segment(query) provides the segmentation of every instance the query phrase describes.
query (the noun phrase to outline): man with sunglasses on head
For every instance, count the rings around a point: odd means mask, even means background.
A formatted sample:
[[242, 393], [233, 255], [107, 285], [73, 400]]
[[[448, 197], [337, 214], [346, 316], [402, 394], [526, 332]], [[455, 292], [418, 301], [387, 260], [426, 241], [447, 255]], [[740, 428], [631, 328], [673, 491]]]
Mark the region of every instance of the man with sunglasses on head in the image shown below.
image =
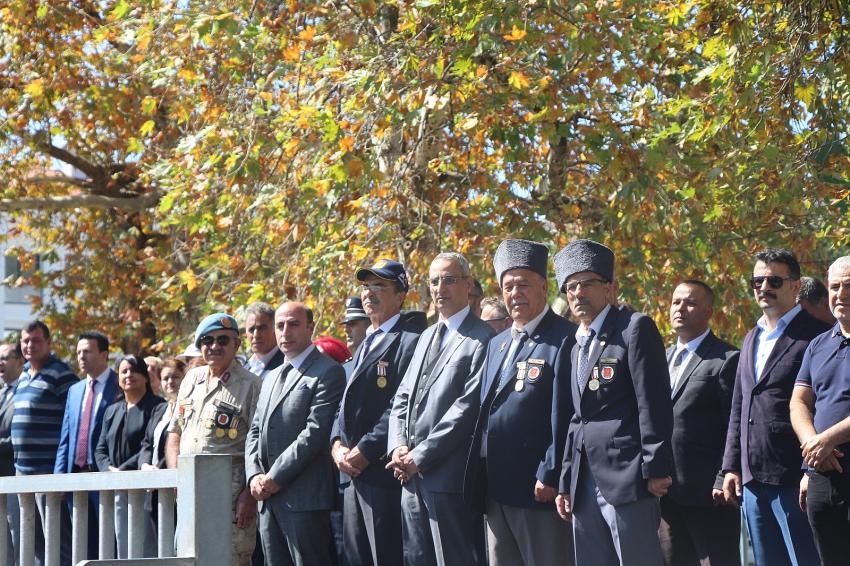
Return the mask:
[[800, 287], [800, 266], [793, 253], [785, 249], [768, 248], [757, 253], [750, 285], [763, 315], [745, 337], [739, 360], [723, 463], [723, 498], [729, 504], [742, 504], [757, 566], [819, 564], [811, 532], [805, 515], [798, 506], [799, 485], [803, 471], [800, 444], [791, 425], [789, 403], [805, 350], [813, 338], [829, 329], [829, 325], [816, 319], [795, 303]]
[[389, 422], [388, 450], [393, 460], [386, 465], [403, 484], [401, 499], [404, 564], [408, 566], [429, 566], [444, 565], [473, 566], [481, 562], [470, 542], [476, 538], [476, 527], [482, 524], [461, 497], [466, 457], [479, 408], [479, 384], [476, 375], [483, 362], [487, 344], [495, 332], [470, 309], [469, 292], [473, 285], [467, 260], [461, 254], [451, 252], [438, 254], [429, 268], [429, 290], [440, 319], [421, 335], [411, 362], [395, 396]]
[[584, 566], [662, 566], [663, 558], [658, 533], [660, 518], [659, 500], [671, 485], [672, 459], [671, 441], [673, 418], [669, 376], [663, 341], [653, 320], [644, 314], [615, 306], [614, 253], [610, 248], [591, 240], [582, 239], [571, 242], [554, 257], [558, 289], [565, 293], [573, 315], [581, 322], [571, 354], [573, 371], [567, 388], [574, 412], [570, 421], [556, 506], [563, 519], [573, 521], [577, 564]]
[[386, 469], [389, 415], [393, 397], [410, 362], [419, 335], [408, 330], [400, 313], [409, 285], [404, 265], [396, 261], [381, 259], [370, 267], [356, 271], [363, 307], [371, 322], [365, 339], [353, 356], [352, 367], [331, 436], [332, 458], [343, 476], [343, 483], [351, 477], [343, 495], [343, 545], [349, 566], [402, 565], [401, 486], [391, 470]]
[[195, 346], [199, 348], [206, 365], [191, 369], [183, 379], [177, 399], [177, 410], [171, 420], [166, 448], [166, 460], [168, 468], [176, 468], [178, 454], [227, 454], [232, 456], [231, 500], [234, 517], [232, 533], [232, 565], [237, 566], [248, 566], [256, 543], [257, 523], [257, 503], [246, 484], [245, 467], [245, 443], [253, 418], [262, 382], [261, 378], [242, 367], [236, 358], [240, 335], [236, 319], [225, 313], [215, 313], [202, 320], [195, 333]]

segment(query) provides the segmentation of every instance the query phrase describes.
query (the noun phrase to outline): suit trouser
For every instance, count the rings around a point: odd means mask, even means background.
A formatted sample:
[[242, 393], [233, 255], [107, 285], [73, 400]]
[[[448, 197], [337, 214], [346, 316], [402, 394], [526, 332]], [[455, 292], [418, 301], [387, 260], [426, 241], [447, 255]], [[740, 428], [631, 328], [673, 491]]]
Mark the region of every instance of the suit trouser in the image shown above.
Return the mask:
[[807, 514], [814, 536], [814, 540], [823, 565], [828, 566], [846, 564], [850, 555], [850, 507], [847, 502], [850, 497], [850, 479], [847, 475], [831, 472], [823, 474], [815, 472], [810, 478], [807, 499]]
[[486, 502], [485, 520], [487, 539], [489, 566], [568, 566], [572, 564], [573, 551], [569, 525], [558, 516], [553, 502], [550, 509], [534, 509], [514, 507], [500, 504], [488, 496]]
[[259, 530], [262, 540], [264, 557], [267, 563], [274, 566], [333, 566], [335, 561], [332, 555], [333, 544], [330, 531], [329, 514], [328, 510], [308, 511], [287, 511], [271, 505], [267, 501], [262, 504], [262, 509], [259, 514]]
[[765, 484], [754, 479], [744, 485], [743, 503], [744, 515], [747, 527], [752, 543], [756, 566], [781, 566], [785, 565], [802, 566], [816, 565], [820, 563], [807, 517], [799, 508], [799, 485], [778, 486]]
[[401, 499], [400, 488], [389, 488], [377, 487], [354, 478], [344, 490], [343, 517], [343, 540], [348, 563], [352, 566], [395, 566], [403, 563], [401, 522]]
[[586, 459], [582, 455], [574, 502], [572, 502], [576, 555], [576, 564], [583, 566], [662, 566], [663, 561], [658, 533], [660, 521], [660, 512], [658, 498], [646, 497], [629, 503], [615, 506], [605, 500], [595, 481]]
[[662, 497], [660, 501], [661, 519], [659, 534], [664, 561], [667, 566], [740, 566], [740, 511], [737, 507], [728, 505], [714, 506], [694, 506], [682, 505], [674, 501], [669, 497]]
[[443, 493], [433, 492], [424, 487], [419, 477], [414, 477], [403, 486], [401, 496], [403, 545], [404, 549], [404, 565], [409, 566], [473, 566], [480, 564], [473, 545], [469, 542], [474, 540], [475, 512], [464, 502], [460, 493]]

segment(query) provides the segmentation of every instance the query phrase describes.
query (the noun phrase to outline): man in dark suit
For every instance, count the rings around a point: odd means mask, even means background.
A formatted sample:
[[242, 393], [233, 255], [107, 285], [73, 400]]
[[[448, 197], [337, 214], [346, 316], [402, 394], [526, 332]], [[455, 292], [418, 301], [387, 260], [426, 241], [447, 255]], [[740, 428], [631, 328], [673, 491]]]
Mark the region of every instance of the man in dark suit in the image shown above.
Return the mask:
[[717, 338], [708, 327], [713, 311], [714, 293], [708, 285], [699, 280], [685, 280], [675, 288], [670, 305], [670, 323], [677, 337], [676, 343], [667, 349], [673, 404], [673, 427], [672, 446], [674, 461], [673, 483], [668, 492], [660, 501], [662, 522], [659, 530], [662, 552], [667, 566], [692, 565], [739, 565], [740, 512], [735, 506], [716, 504], [712, 497], [712, 489], [722, 490], [723, 475], [721, 467], [739, 353], [735, 347]]
[[805, 514], [798, 507], [799, 483], [803, 474], [801, 448], [790, 421], [789, 402], [805, 350], [812, 339], [830, 328], [827, 324], [814, 318], [795, 304], [800, 285], [800, 266], [792, 252], [782, 249], [767, 249], [756, 254], [750, 285], [763, 314], [755, 327], [745, 336], [738, 367], [723, 462], [724, 480], [723, 495], [728, 503], [739, 503], [743, 497], [743, 508], [757, 566], [817, 564], [819, 560]]
[[314, 325], [312, 311], [303, 304], [289, 302], [280, 306], [275, 313], [275, 331], [278, 344], [286, 359], [286, 363], [268, 375], [264, 381], [246, 443], [246, 473], [253, 497], [260, 502], [259, 527], [266, 560], [276, 566], [330, 566], [334, 564], [329, 515], [333, 505], [335, 484], [327, 440], [345, 383], [344, 371], [338, 363], [319, 352], [311, 342]]
[[264, 378], [270, 372], [283, 364], [284, 360], [284, 355], [277, 345], [274, 326], [275, 311], [269, 304], [262, 302], [254, 302], [246, 308], [245, 330], [251, 349], [252, 355], [246, 362], [244, 367], [259, 377]]
[[402, 563], [401, 510], [400, 506], [401, 488], [392, 471], [385, 469], [388, 425], [392, 399], [413, 355], [418, 335], [406, 330], [400, 311], [409, 286], [405, 268], [398, 262], [382, 259], [372, 266], [358, 270], [355, 277], [361, 282], [361, 300], [371, 322], [366, 338], [354, 354], [353, 365], [331, 436], [332, 457], [339, 470], [352, 479], [344, 491], [343, 514], [343, 539], [346, 557], [350, 566], [377, 566]]
[[[0, 476], [15, 476], [14, 458], [11, 435], [11, 427], [14, 410], [14, 392], [24, 364], [23, 354], [19, 344], [1, 344], [0, 349], [0, 379], [2, 383], [0, 390]], [[14, 494], [6, 495], [7, 503], [6, 513], [8, 526], [5, 534], [0, 531], [0, 536], [5, 536], [7, 540], [7, 552], [5, 563], [11, 565], [17, 563], [17, 555], [20, 530], [18, 497]]]
[[403, 483], [401, 499], [404, 563], [408, 566], [452, 565], [473, 566], [480, 563], [470, 542], [476, 538], [475, 526], [479, 524], [471, 507], [461, 497], [466, 459], [479, 408], [480, 385], [475, 377], [483, 362], [487, 344], [495, 332], [471, 311], [468, 298], [472, 282], [468, 263], [462, 255], [455, 253], [441, 253], [432, 261], [429, 272], [429, 285], [432, 298], [440, 320], [424, 332], [419, 340], [411, 362], [395, 396], [389, 422], [388, 448], [393, 460], [387, 465]]
[[575, 240], [556, 255], [555, 266], [559, 290], [566, 293], [572, 314], [581, 321], [572, 355], [571, 396], [575, 413], [570, 422], [557, 506], [564, 519], [572, 515], [576, 547], [576, 562], [584, 566], [620, 564], [661, 565], [663, 561], [657, 530], [660, 522], [659, 497], [665, 495], [671, 483], [671, 458], [672, 409], [668, 372], [662, 339], [652, 319], [640, 313], [614, 307], [614, 254], [609, 248], [590, 240]]
[[484, 363], [475, 378], [481, 382], [481, 407], [466, 468], [464, 492], [466, 498], [485, 512], [488, 557], [490, 566], [530, 566], [571, 564], [572, 542], [568, 526], [559, 519], [553, 507], [565, 437], [565, 428], [555, 425], [570, 415], [569, 395], [552, 396], [559, 384], [568, 383], [570, 346], [576, 326], [554, 313], [547, 303], [547, 271], [548, 249], [542, 244], [524, 240], [504, 240], [498, 248], [493, 259], [495, 271], [514, 325], [490, 340]]
[[[94, 331], [81, 333], [76, 348], [77, 361], [81, 372], [86, 377], [73, 385], [68, 391], [56, 459], [53, 473], [65, 473], [97, 471], [95, 451], [100, 435], [106, 409], [119, 395], [118, 377], [115, 371], [108, 366], [109, 340], [103, 333]], [[89, 493], [88, 525], [89, 523], [87, 557], [91, 559], [97, 558], [98, 544], [98, 519], [99, 497], [98, 492], [93, 491]], [[69, 528], [71, 515], [65, 517], [63, 512], [62, 522]], [[71, 500], [67, 499], [68, 512], [71, 513]]]

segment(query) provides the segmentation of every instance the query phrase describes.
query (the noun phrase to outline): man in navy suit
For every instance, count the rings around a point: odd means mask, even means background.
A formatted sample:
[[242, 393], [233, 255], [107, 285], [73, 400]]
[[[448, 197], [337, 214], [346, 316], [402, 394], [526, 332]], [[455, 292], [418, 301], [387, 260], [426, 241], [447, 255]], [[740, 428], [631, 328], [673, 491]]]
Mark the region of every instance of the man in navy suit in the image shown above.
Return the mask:
[[[55, 466], [54, 473], [67, 473], [97, 471], [94, 454], [100, 434], [104, 414], [107, 406], [115, 400], [119, 392], [117, 374], [108, 365], [109, 340], [103, 333], [93, 331], [83, 333], [79, 336], [76, 351], [78, 365], [85, 378], [71, 386], [67, 396]], [[97, 558], [98, 535], [98, 492], [89, 492], [88, 530], [88, 559]]]
[[572, 515], [577, 564], [584, 566], [633, 565], [649, 566], [664, 564], [657, 532], [660, 522], [659, 497], [665, 495], [671, 483], [672, 459], [671, 449], [672, 411], [669, 376], [662, 339], [652, 319], [643, 314], [614, 307], [614, 254], [609, 248], [591, 240], [575, 240], [555, 256], [555, 267], [559, 290], [566, 293], [572, 314], [581, 321], [572, 355], [571, 395], [574, 411], [570, 424], [557, 505], [559, 513], [566, 519]]
[[343, 494], [343, 542], [349, 566], [402, 565], [401, 487], [391, 470], [386, 469], [389, 415], [393, 397], [410, 362], [419, 335], [408, 331], [400, 313], [409, 286], [405, 266], [395, 261], [382, 259], [372, 266], [358, 270], [355, 277], [361, 282], [361, 300], [371, 323], [366, 338], [354, 354], [351, 370], [331, 436], [332, 457], [340, 472], [351, 478]]
[[571, 564], [572, 542], [568, 526], [559, 519], [553, 507], [566, 431], [559, 423], [571, 414], [569, 394], [554, 395], [555, 388], [569, 383], [569, 353], [576, 326], [556, 314], [547, 303], [547, 271], [548, 249], [543, 244], [524, 240], [505, 240], [499, 245], [493, 260], [495, 271], [514, 325], [490, 340], [484, 364], [479, 372], [481, 408], [466, 467], [464, 493], [468, 501], [484, 509], [489, 566], [539, 566]]
[[806, 515], [798, 508], [799, 483], [803, 474], [801, 449], [790, 420], [789, 403], [805, 350], [812, 339], [829, 329], [829, 325], [814, 318], [795, 303], [800, 287], [800, 265], [790, 250], [770, 248], [755, 254], [755, 264], [750, 284], [763, 315], [744, 339], [736, 379], [723, 463], [724, 478], [723, 495], [727, 503], [739, 503], [742, 497], [744, 514], [757, 566], [804, 565], [819, 563]]
[[723, 476], [721, 467], [739, 354], [738, 349], [715, 336], [709, 326], [713, 311], [714, 293], [708, 285], [698, 280], [685, 280], [675, 288], [670, 305], [670, 323], [678, 339], [667, 351], [671, 382], [674, 420], [672, 442], [675, 471], [669, 493], [660, 499], [662, 521], [659, 533], [666, 566], [689, 564], [739, 566], [740, 512], [736, 507], [723, 504], [712, 498], [713, 488], [722, 488]]

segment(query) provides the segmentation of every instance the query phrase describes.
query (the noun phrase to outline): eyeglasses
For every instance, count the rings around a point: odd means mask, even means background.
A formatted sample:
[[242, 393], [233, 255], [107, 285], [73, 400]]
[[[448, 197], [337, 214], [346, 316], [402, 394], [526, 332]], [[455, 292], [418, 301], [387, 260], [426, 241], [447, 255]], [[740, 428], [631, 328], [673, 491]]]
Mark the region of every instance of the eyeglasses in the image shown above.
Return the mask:
[[466, 276], [439, 276], [441, 277], [431, 278], [429, 281], [430, 286], [434, 287], [438, 287], [442, 280], [443, 285], [449, 286], [453, 285], [459, 281], [468, 277]]
[[209, 336], [209, 335], [201, 338], [200, 342], [202, 346], [209, 348], [216, 344], [222, 347], [225, 347], [229, 345], [231, 341], [231, 337], [227, 335]]
[[371, 291], [377, 293], [378, 293], [391, 287], [390, 285], [376, 283], [370, 284], [362, 283], [360, 287], [361, 292]]
[[778, 289], [782, 287], [785, 281], [794, 279], [791, 277], [782, 277], [775, 275], [769, 276], [755, 276], [750, 279], [750, 285], [752, 289], [756, 290], [760, 289], [765, 280], [771, 288]]
[[571, 282], [564, 285], [566, 292], [570, 294], [574, 294], [579, 288], [579, 287], [583, 287], [587, 289], [591, 289], [597, 285], [595, 284], [604, 284], [609, 282], [602, 279], [596, 278], [583, 279], [585, 280], [575, 281]]

